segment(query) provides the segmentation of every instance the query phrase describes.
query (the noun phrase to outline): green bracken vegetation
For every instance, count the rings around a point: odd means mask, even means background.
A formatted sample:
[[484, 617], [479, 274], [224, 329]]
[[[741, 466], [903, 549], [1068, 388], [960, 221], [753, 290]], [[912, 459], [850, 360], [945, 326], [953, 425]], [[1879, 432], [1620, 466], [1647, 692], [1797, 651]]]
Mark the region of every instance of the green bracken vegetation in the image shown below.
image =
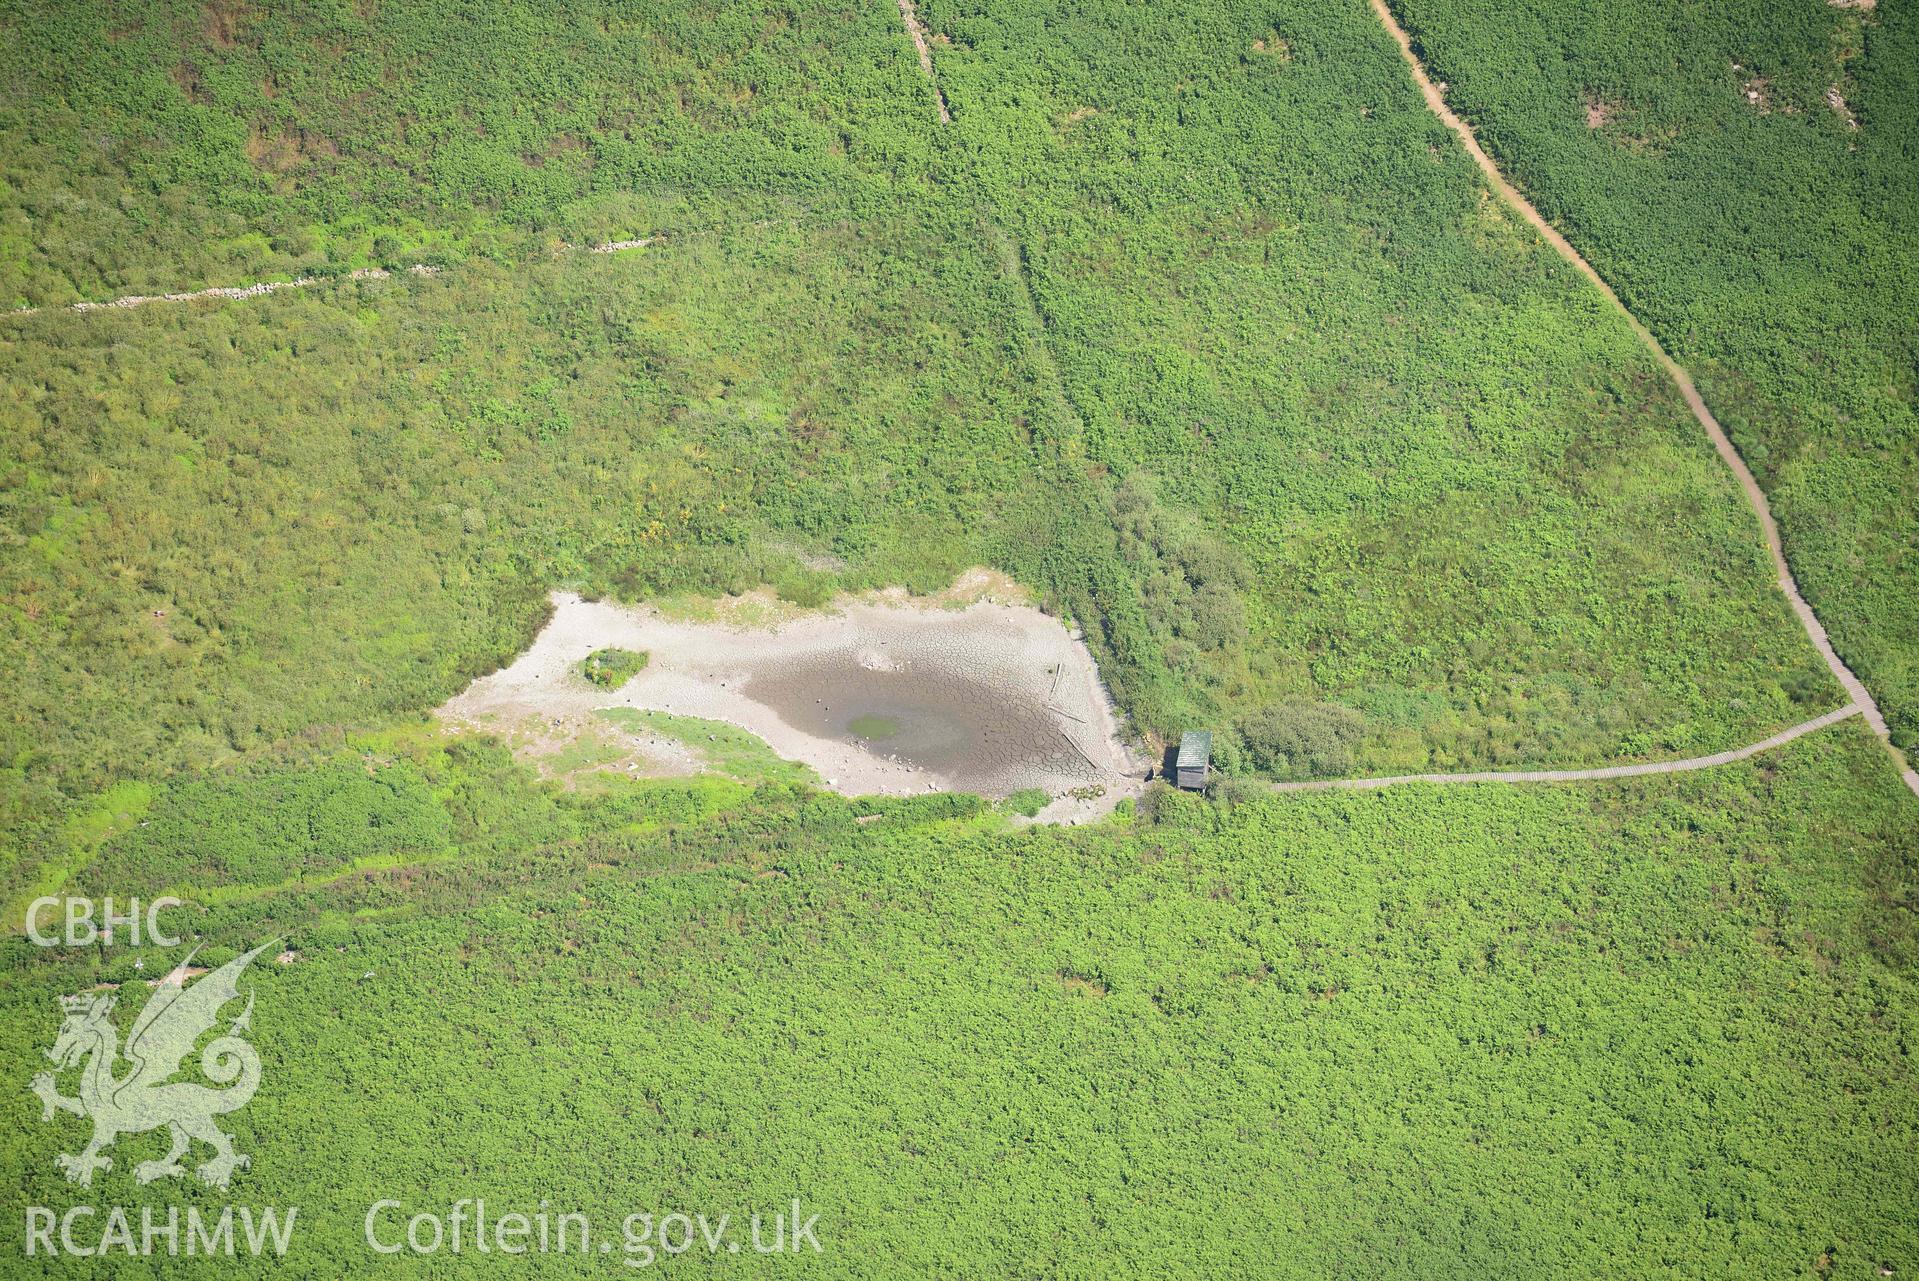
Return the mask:
[[1042, 788], [1026, 788], [1015, 791], [1004, 799], [1003, 805], [1008, 812], [1030, 818], [1037, 816], [1051, 798]]
[[[427, 810], [456, 843], [457, 857], [205, 908], [177, 918], [228, 951], [281, 935], [298, 960], [255, 966], [255, 1037], [272, 1069], [258, 1098], [228, 1121], [252, 1161], [241, 1200], [302, 1206], [303, 1243], [276, 1275], [363, 1275], [362, 1217], [374, 1199], [403, 1196], [412, 1212], [483, 1194], [496, 1211], [544, 1199], [610, 1223], [635, 1210], [749, 1211], [802, 1198], [821, 1218], [822, 1254], [789, 1261], [796, 1275], [943, 1275], [1846, 1276], [1911, 1267], [1918, 1125], [1908, 1044], [1917, 1017], [1910, 810], [1857, 725], [1760, 762], [1680, 778], [1530, 790], [1490, 787], [1262, 799], [1223, 811], [1205, 800], [1161, 792], [1139, 825], [1008, 830], [1006, 818], [952, 796], [856, 804], [791, 790], [636, 784], [589, 799], [532, 785], [504, 754], [464, 744], [385, 750], [447, 797]], [[55, 995], [98, 980], [137, 983], [132, 950], [54, 957], [13, 941], [0, 1000], [0, 1071], [23, 1081], [58, 1019]], [[37, 1124], [37, 1101], [20, 1091], [0, 1144], [29, 1204], [65, 1205], [72, 1196], [47, 1154], [78, 1147], [83, 1123]], [[78, 889], [158, 890], [176, 869], [124, 837]], [[115, 1202], [163, 1206], [181, 1193], [114, 1174]], [[526, 1257], [515, 1274], [577, 1275], [578, 1259]], [[185, 795], [158, 809], [196, 806], [215, 842], [233, 819]], [[122, 1140], [122, 1162], [159, 1152], [153, 1136]], [[20, 1220], [0, 1220], [0, 1247], [17, 1252]], [[441, 1259], [378, 1261], [400, 1276]]]
[[128, 5], [0, 5], [0, 73], [11, 90], [1, 106], [0, 295], [35, 303], [187, 288], [375, 263], [454, 262], [472, 254], [512, 256], [569, 241], [588, 244], [762, 218], [780, 201], [836, 203], [883, 188], [890, 174], [923, 165], [932, 148], [928, 131], [901, 132], [894, 113], [916, 91], [895, 12], [749, 3], [716, 12], [666, 8], [641, 17], [599, 4], [465, 6], [434, 0], [388, 5], [259, 6], [244, 0], [146, 0]]
[[1508, 173], [1567, 235], [1696, 378], [1704, 396], [1768, 490], [1796, 576], [1843, 656], [1874, 692], [1902, 744], [1919, 748], [1919, 327], [1919, 276], [1911, 249], [1919, 232], [1919, 9], [1909, 3], [1773, 3], [1751, 0], [1722, 5], [1487, 3], [1482, 0], [1393, 0], [1432, 71]]
[[[249, 972], [265, 1084], [227, 1123], [252, 1159], [233, 1197], [301, 1207], [302, 1240], [275, 1275], [463, 1275], [499, 1261], [369, 1257], [359, 1231], [373, 1199], [565, 1206], [613, 1223], [634, 1210], [816, 1208], [825, 1252], [786, 1260], [796, 1275], [1848, 1276], [1917, 1269], [1915, 809], [1856, 720], [1723, 769], [1602, 784], [1270, 795], [1260, 779], [1641, 761], [1729, 749], [1836, 707], [1842, 698], [1776, 591], [1755, 521], [1680, 401], [1619, 317], [1491, 197], [1363, 4], [921, 3], [948, 125], [893, 6], [305, 3], [0, 6], [0, 296], [41, 311], [0, 318], [0, 896], [178, 894], [208, 964], [275, 937], [291, 955]], [[1500, 154], [1689, 365], [1773, 490], [1808, 596], [1899, 725], [1910, 590], [1910, 267], [1896, 250], [1919, 121], [1900, 116], [1901, 5], [1724, 25], [1696, 62], [1580, 39], [1581, 58], [1490, 61], [1509, 16], [1527, 41], [1572, 22], [1701, 23], [1416, 3], [1407, 15]], [[1133, 733], [1212, 727], [1224, 795], [1153, 791], [1086, 827], [1025, 826], [1044, 794], [844, 799], [737, 727], [627, 707], [543, 775], [497, 736], [452, 731], [429, 710], [526, 646], [555, 588], [631, 601], [772, 588], [803, 606], [872, 586], [935, 592], [976, 563], [1004, 570], [1081, 628]], [[42, 949], [0, 942], [0, 1082], [40, 1071], [64, 994], [121, 982], [126, 1020], [178, 949]], [[162, 1140], [133, 1137], [87, 1193], [51, 1164], [84, 1133], [17, 1088], [0, 1147], [28, 1205], [215, 1203], [207, 1189], [131, 1179]], [[311, 286], [242, 301], [72, 313], [69, 300], [308, 275]], [[1801, 292], [1813, 173], [1832, 175], [1847, 272]], [[1767, 79], [1771, 112], [1688, 116], [1726, 55]], [[682, 742], [709, 772], [641, 781], [610, 769], [620, 735]], [[1650, 209], [1669, 155], [1712, 139], [1689, 229]], [[1780, 239], [1697, 246], [1774, 197]], [[619, 685], [645, 656], [602, 650], [580, 676]], [[1837, 65], [1857, 132], [1812, 90]], [[578, 1259], [524, 1257], [504, 1273], [578, 1275]], [[0, 1216], [0, 1252], [20, 1263], [19, 1213]], [[114, 1276], [179, 1275], [167, 1261], [114, 1263]], [[357, 265], [441, 267], [355, 280]]]

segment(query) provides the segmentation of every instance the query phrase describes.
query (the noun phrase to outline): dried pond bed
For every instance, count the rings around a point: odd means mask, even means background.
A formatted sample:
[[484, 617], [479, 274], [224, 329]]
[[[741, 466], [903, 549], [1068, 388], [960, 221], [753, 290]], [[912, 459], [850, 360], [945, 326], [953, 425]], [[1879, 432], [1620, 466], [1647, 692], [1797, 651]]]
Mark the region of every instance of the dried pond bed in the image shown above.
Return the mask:
[[[641, 723], [598, 716], [604, 709], [625, 708], [723, 722], [758, 736], [781, 757], [811, 767], [829, 787], [849, 795], [958, 790], [999, 797], [1034, 787], [1062, 800], [1043, 817], [1068, 819], [1136, 790], [1141, 768], [1125, 748], [1090, 652], [1057, 621], [1028, 605], [980, 601], [957, 607], [893, 594], [842, 599], [832, 608], [755, 627], [671, 618], [650, 607], [628, 607], [556, 592], [552, 617], [528, 650], [506, 668], [478, 680], [441, 710], [454, 723], [511, 731], [537, 726], [527, 745], [535, 754], [558, 752], [581, 733], [622, 734], [630, 751], [611, 766], [631, 772], [680, 773], [700, 767], [700, 744], [663, 737], [657, 717]], [[646, 668], [614, 689], [599, 688], [579, 675], [582, 661], [609, 648], [648, 654]]]

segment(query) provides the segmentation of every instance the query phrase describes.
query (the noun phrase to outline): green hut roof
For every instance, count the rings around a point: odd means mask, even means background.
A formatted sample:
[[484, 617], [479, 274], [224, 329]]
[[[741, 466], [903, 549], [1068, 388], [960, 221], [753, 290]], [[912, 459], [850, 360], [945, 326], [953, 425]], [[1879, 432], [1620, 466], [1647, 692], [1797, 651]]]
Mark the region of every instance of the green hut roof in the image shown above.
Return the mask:
[[1176, 760], [1177, 767], [1182, 769], [1203, 767], [1209, 764], [1212, 739], [1211, 731], [1188, 731], [1182, 735]]

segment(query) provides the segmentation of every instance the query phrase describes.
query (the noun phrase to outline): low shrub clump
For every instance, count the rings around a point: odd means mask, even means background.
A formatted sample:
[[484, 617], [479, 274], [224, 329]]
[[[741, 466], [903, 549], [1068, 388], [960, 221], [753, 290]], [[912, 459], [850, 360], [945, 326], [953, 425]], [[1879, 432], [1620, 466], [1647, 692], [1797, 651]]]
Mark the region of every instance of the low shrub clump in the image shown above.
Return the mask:
[[1256, 769], [1283, 778], [1335, 776], [1351, 772], [1354, 765], [1354, 749], [1363, 735], [1364, 721], [1356, 711], [1335, 704], [1297, 700], [1261, 707], [1243, 718], [1239, 727], [1246, 755]]
[[595, 652], [582, 661], [579, 670], [584, 679], [602, 688], [617, 689], [646, 667], [650, 658], [647, 653], [614, 648], [607, 648]]

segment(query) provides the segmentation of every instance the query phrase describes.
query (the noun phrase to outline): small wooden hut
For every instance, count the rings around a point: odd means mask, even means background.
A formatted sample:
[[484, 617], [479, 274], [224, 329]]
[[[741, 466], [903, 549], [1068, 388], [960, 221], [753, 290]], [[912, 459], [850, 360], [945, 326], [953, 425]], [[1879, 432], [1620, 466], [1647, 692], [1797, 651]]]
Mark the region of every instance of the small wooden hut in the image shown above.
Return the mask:
[[1182, 734], [1175, 762], [1175, 781], [1179, 788], [1199, 791], [1206, 786], [1209, 778], [1212, 737], [1210, 731], [1188, 731]]

